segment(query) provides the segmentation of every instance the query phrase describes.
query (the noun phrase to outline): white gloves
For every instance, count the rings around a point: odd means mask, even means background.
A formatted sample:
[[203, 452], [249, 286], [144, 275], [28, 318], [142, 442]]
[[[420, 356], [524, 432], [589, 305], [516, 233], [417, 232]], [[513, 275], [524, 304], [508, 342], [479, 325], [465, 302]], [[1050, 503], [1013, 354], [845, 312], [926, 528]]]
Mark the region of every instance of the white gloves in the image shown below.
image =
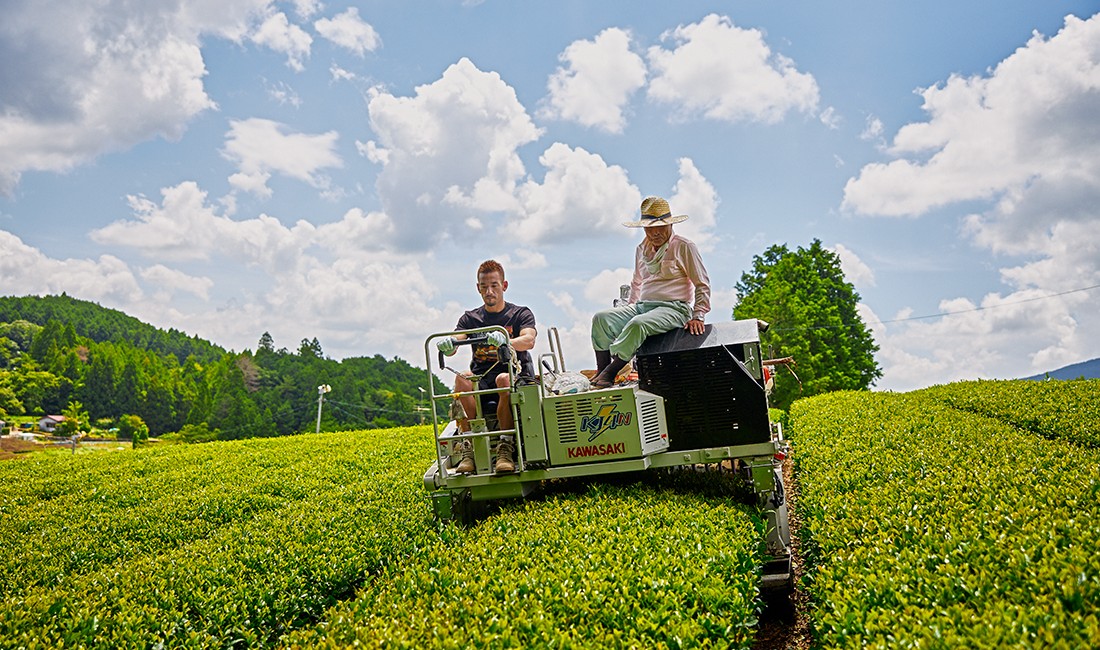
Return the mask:
[[[499, 331], [494, 330], [487, 333], [485, 341], [488, 346], [495, 347], [500, 347], [506, 345], [509, 340], [505, 334]], [[437, 341], [437, 348], [446, 355], [449, 356], [455, 354], [457, 341], [454, 337], [445, 337]]]

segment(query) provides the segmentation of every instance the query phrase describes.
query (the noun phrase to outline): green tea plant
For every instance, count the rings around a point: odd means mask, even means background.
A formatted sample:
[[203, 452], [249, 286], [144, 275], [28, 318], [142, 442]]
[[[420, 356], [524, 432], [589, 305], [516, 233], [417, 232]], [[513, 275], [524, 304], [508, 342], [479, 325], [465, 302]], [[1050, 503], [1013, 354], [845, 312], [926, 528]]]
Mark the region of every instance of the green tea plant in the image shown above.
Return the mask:
[[806, 583], [813, 602], [812, 617], [817, 646], [833, 648], [864, 647], [998, 648], [1003, 647], [1100, 647], [1100, 556], [1094, 551], [1100, 541], [1100, 451], [1043, 438], [999, 420], [948, 406], [940, 396], [922, 392], [907, 394], [841, 392], [802, 400], [793, 405], [791, 415], [804, 551], [810, 565]]
[[[288, 631], [314, 622], [325, 609], [351, 594], [387, 564], [432, 535], [421, 487], [409, 477], [408, 466], [425, 464], [432, 451], [431, 438], [418, 428], [210, 445], [208, 462], [181, 469], [196, 457], [171, 450], [134, 451], [136, 460], [148, 455], [149, 466], [110, 470], [93, 461], [86, 478], [84, 462], [69, 465], [28, 462], [5, 468], [5, 482], [27, 471], [30, 480], [4, 508], [5, 527], [24, 533], [16, 542], [67, 538], [75, 530], [82, 546], [69, 549], [79, 557], [85, 549], [108, 548], [110, 552], [86, 562], [73, 559], [50, 563], [50, 579], [25, 588], [6, 590], [0, 606], [0, 639], [22, 647], [98, 646], [110, 647], [270, 645]], [[69, 524], [56, 513], [36, 518], [36, 510], [59, 498], [68, 500]], [[174, 478], [175, 471], [193, 472], [192, 480], [206, 488], [188, 491], [186, 478]], [[33, 533], [22, 521], [53, 528]], [[63, 475], [55, 485], [46, 477], [51, 471]], [[166, 491], [179, 492], [173, 497], [151, 497]], [[143, 509], [143, 497], [156, 504]], [[112, 540], [121, 531], [125, 544]], [[245, 484], [254, 489], [232, 493]]]
[[634, 645], [748, 647], [755, 632], [763, 519], [715, 476], [686, 473], [578, 487], [569, 483], [543, 500], [512, 503], [470, 528], [435, 524], [420, 476], [435, 451], [427, 426], [133, 450], [89, 456], [50, 456], [0, 464], [0, 539], [5, 551], [0, 570], [0, 646], [31, 648], [254, 647], [336, 645], [354, 642], [408, 646]]
[[355, 644], [367, 647], [750, 647], [755, 633], [761, 523], [736, 502], [671, 489], [657, 490], [641, 483], [627, 486], [593, 486], [586, 491], [513, 506], [470, 530], [446, 529], [442, 542], [391, 566], [353, 601], [328, 613], [326, 622], [314, 631], [293, 636], [289, 645], [304, 647], [344, 647]]
[[1054, 380], [1044, 381], [978, 381], [962, 382], [929, 388], [924, 392], [954, 407], [994, 418], [1049, 438], [1058, 438], [1100, 448], [1100, 379], [1081, 379], [1069, 381]]
[[0, 499], [0, 538], [8, 546], [0, 571], [0, 592], [11, 594], [36, 586], [50, 585], [119, 560], [133, 561], [144, 554], [153, 554], [213, 535], [219, 528], [308, 495], [309, 491], [295, 488], [314, 469], [317, 438], [294, 437], [272, 449], [270, 444], [175, 446], [167, 448], [82, 457], [78, 463], [63, 455], [25, 463], [0, 465], [0, 481], [5, 487]]

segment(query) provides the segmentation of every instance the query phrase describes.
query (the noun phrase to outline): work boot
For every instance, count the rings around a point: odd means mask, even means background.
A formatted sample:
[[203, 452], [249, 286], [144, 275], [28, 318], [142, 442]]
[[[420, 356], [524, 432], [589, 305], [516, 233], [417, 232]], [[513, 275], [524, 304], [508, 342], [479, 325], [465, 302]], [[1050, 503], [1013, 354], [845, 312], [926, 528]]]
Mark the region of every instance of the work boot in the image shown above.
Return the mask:
[[600, 389], [609, 387], [613, 385], [619, 372], [628, 362], [621, 359], [616, 356], [612, 356], [610, 363], [597, 375], [593, 378], [592, 382], [593, 388]]
[[461, 460], [454, 468], [454, 472], [462, 474], [468, 474], [475, 471], [474, 455], [472, 443], [467, 438], [456, 443], [456, 451], [461, 453]]
[[497, 452], [494, 467], [494, 472], [499, 474], [514, 472], [515, 468], [514, 458], [515, 450], [514, 444], [511, 436], [501, 436], [497, 445]]

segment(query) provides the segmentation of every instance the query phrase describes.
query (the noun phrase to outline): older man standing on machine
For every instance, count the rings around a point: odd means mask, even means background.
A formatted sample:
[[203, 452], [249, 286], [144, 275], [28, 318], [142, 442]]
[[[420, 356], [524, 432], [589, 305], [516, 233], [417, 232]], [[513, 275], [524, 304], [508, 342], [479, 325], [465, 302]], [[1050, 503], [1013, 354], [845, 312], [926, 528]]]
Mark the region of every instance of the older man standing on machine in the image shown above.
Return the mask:
[[628, 304], [598, 312], [593, 316], [591, 334], [598, 370], [592, 381], [595, 389], [613, 386], [617, 374], [629, 361], [648, 336], [682, 327], [695, 336], [704, 333], [704, 319], [710, 308], [710, 288], [709, 279], [696, 245], [692, 241], [672, 233], [672, 225], [687, 220], [687, 215], [672, 216], [667, 200], [657, 197], [648, 197], [642, 202], [639, 221], [624, 222], [623, 226], [644, 228], [645, 237], [637, 248]]

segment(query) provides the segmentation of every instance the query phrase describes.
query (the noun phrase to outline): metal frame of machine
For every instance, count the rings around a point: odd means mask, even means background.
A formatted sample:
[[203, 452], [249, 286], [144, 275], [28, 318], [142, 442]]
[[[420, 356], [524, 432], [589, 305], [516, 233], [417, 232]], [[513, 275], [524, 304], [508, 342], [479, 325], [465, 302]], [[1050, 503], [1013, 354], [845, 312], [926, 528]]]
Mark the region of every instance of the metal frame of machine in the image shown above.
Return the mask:
[[[678, 467], [721, 466], [736, 467], [740, 477], [750, 487], [767, 518], [767, 562], [763, 572], [763, 588], [793, 588], [790, 537], [781, 462], [789, 451], [779, 424], [769, 421], [764, 362], [760, 354], [758, 321], [746, 320], [708, 325], [703, 336], [674, 331], [648, 339], [635, 358], [638, 384], [557, 395], [538, 382], [519, 382], [505, 347], [502, 357], [509, 367], [512, 388], [470, 391], [478, 405], [478, 416], [470, 419], [471, 431], [462, 434], [454, 420], [442, 425], [434, 407], [437, 401], [457, 399], [457, 393], [435, 393], [435, 382], [429, 381], [437, 457], [422, 476], [438, 520], [469, 519], [476, 503], [527, 496], [544, 481], [557, 478], [584, 477]], [[494, 432], [481, 412], [481, 395], [509, 391], [516, 428]], [[500, 434], [515, 436], [516, 472], [506, 474], [492, 474], [493, 443]], [[549, 332], [551, 353], [540, 356], [539, 363], [549, 376], [566, 372], [556, 328]], [[466, 345], [499, 326], [433, 334], [425, 340], [425, 355], [430, 370], [435, 338], [467, 334]], [[476, 468], [470, 475], [453, 471], [459, 460], [455, 444], [464, 438], [472, 441]], [[440, 354], [439, 368], [446, 367]]]

